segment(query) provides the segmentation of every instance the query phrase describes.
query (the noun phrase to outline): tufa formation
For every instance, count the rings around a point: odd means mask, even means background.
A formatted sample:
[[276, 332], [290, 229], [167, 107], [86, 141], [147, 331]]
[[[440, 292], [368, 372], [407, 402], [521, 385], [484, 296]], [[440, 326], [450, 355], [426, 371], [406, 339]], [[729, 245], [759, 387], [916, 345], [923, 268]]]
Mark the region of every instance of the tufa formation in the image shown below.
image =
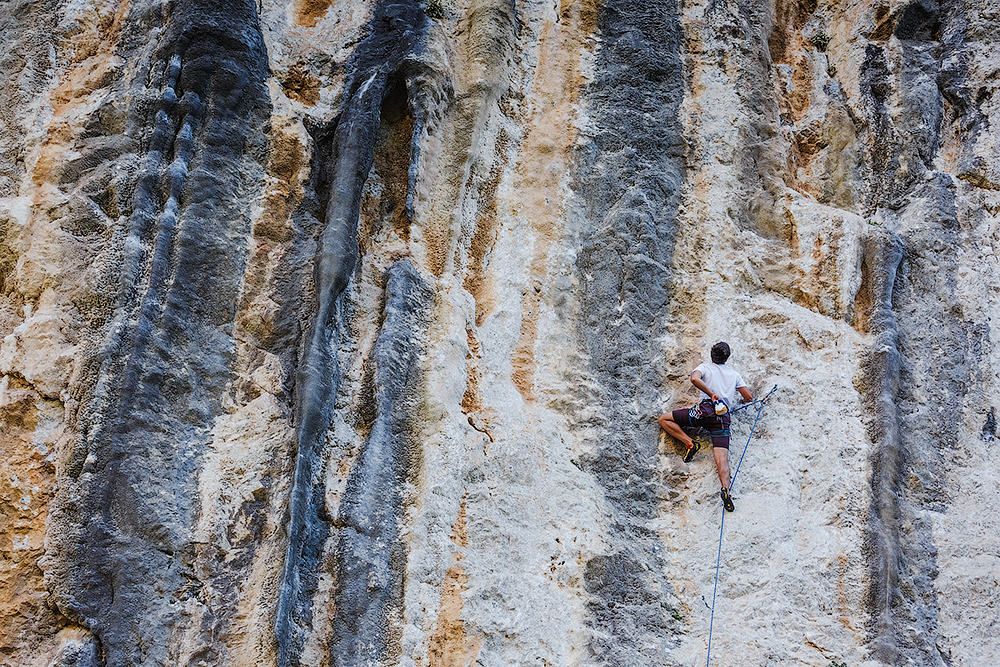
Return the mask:
[[[758, 665], [976, 667], [1000, 660], [1000, 448], [996, 438], [1000, 383], [1000, 241], [1000, 12], [991, 0], [769, 0], [576, 0], [9, 0], [0, 10], [0, 464], [0, 665], [7, 667], [406, 667]], [[684, 465], [680, 445], [659, 430], [655, 415], [695, 400], [688, 375], [718, 339], [731, 343], [734, 365], [759, 396], [777, 384], [747, 448], [720, 546], [718, 484], [710, 452]], [[733, 415], [733, 464], [748, 440], [755, 409]]]

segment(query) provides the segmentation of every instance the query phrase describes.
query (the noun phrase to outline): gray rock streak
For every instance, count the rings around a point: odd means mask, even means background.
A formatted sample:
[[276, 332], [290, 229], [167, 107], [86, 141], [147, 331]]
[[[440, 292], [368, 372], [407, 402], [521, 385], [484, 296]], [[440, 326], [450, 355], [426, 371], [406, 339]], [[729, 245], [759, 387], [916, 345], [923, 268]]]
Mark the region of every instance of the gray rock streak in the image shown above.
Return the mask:
[[342, 298], [354, 272], [359, 253], [357, 232], [362, 193], [374, 159], [383, 104], [395, 85], [410, 83], [407, 65], [420, 47], [427, 19], [417, 2], [391, 3], [379, 3], [371, 23], [369, 36], [358, 48], [348, 65], [352, 73], [327, 156], [330, 181], [324, 228], [320, 238], [314, 276], [318, 298], [317, 310], [306, 339], [296, 378], [296, 424], [298, 443], [295, 473], [289, 507], [288, 546], [275, 627], [279, 649], [279, 665], [297, 665], [306, 633], [311, 626], [313, 601], [323, 546], [331, 530], [324, 502], [320, 461], [341, 377], [335, 351], [343, 335]]
[[659, 539], [644, 524], [656, 515], [661, 483], [656, 476], [657, 438], [655, 426], [632, 412], [634, 404], [654, 405], [659, 371], [648, 364], [655, 355], [652, 341], [668, 307], [673, 242], [683, 174], [682, 149], [677, 112], [683, 93], [677, 8], [669, 3], [643, 4], [611, 2], [602, 7], [599, 22], [601, 42], [595, 79], [584, 94], [584, 104], [593, 109], [592, 134], [578, 150], [574, 185], [586, 223], [579, 220], [581, 243], [577, 264], [583, 286], [584, 340], [591, 359], [591, 370], [602, 386], [608, 419], [601, 429], [600, 446], [584, 463], [601, 483], [616, 513], [614, 530], [607, 537], [609, 553], [586, 564], [585, 585], [591, 595], [592, 665], [665, 664], [665, 648], [672, 640], [670, 606], [666, 599], [672, 585], [661, 576], [662, 567], [655, 549]]
[[395, 663], [399, 649], [406, 549], [399, 536], [405, 500], [403, 486], [414, 467], [420, 462], [419, 443], [414, 441], [411, 429], [411, 415], [419, 405], [419, 363], [434, 296], [432, 286], [423, 279], [410, 261], [401, 259], [390, 268], [387, 275], [385, 318], [373, 351], [376, 415], [372, 429], [352, 469], [336, 522], [340, 535], [335, 613], [331, 643], [331, 664], [345, 667]]
[[82, 418], [86, 445], [68, 465], [79, 477], [64, 492], [56, 512], [55, 551], [62, 554], [55, 569], [60, 609], [96, 633], [106, 665], [167, 664], [171, 629], [179, 611], [164, 593], [178, 594], [192, 575], [190, 529], [196, 515], [196, 471], [213, 417], [221, 412], [221, 397], [230, 374], [234, 342], [230, 335], [245, 258], [249, 221], [237, 201], [237, 192], [253, 179], [254, 170], [225, 170], [220, 165], [241, 164], [256, 144], [270, 109], [262, 82], [267, 75], [266, 54], [252, 3], [210, 3], [191, 1], [176, 4], [156, 53], [153, 79], [163, 81], [159, 103], [151, 113], [140, 105], [132, 110], [137, 132], [146, 132], [143, 122], [150, 120], [144, 165], [135, 183], [115, 317], [108, 326], [96, 388]]
[[871, 304], [868, 315], [868, 326], [875, 340], [863, 369], [869, 415], [869, 434], [875, 446], [872, 451], [872, 485], [873, 507], [869, 536], [866, 542], [871, 578], [870, 588], [867, 594], [875, 652], [881, 660], [894, 665], [898, 651], [895, 638], [894, 596], [898, 594], [900, 551], [898, 489], [902, 463], [902, 447], [897, 403], [899, 392], [900, 356], [897, 344], [898, 332], [892, 302], [896, 271], [903, 255], [902, 243], [895, 234], [885, 233], [873, 235], [866, 244], [864, 261], [868, 276]]

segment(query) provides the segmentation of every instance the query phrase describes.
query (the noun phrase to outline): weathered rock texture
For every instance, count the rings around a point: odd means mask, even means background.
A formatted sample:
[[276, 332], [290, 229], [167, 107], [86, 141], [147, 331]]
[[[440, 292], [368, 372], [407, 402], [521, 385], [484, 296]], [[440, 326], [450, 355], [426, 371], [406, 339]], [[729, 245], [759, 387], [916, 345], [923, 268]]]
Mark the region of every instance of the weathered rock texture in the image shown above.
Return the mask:
[[[996, 439], [1000, 381], [1000, 164], [1000, 13], [994, 1], [743, 0], [536, 2], [532, 0], [130, 0], [13, 0], [0, 6], [0, 341], [0, 664], [19, 667], [198, 665], [292, 666], [697, 665], [705, 661], [712, 620], [711, 665], [980, 666], [1000, 660], [1000, 448]], [[743, 460], [724, 534], [714, 621], [710, 613], [722, 507], [710, 454], [686, 464], [653, 417], [694, 398], [687, 375], [717, 339], [731, 342], [733, 364], [759, 394], [777, 384]], [[734, 466], [756, 413], [734, 415]]]

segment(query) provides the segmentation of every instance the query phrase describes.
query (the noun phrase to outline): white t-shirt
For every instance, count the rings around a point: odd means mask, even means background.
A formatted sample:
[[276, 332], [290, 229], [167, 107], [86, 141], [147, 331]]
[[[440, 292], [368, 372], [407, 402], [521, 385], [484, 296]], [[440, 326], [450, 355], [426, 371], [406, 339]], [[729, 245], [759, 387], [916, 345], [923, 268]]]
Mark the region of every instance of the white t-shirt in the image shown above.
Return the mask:
[[[703, 363], [694, 370], [702, 373], [702, 381], [729, 405], [733, 405], [737, 388], [747, 386], [739, 373], [724, 364]], [[711, 398], [702, 391], [700, 396], [704, 399]]]

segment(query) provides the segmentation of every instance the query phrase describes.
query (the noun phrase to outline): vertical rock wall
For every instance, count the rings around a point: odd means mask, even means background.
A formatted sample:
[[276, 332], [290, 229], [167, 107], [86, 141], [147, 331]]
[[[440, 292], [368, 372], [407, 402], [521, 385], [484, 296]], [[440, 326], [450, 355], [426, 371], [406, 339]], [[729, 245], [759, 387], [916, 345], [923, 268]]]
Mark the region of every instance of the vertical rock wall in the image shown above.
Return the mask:
[[[37, 667], [80, 665], [689, 665], [704, 662], [712, 626], [712, 664], [984, 665], [1000, 655], [994, 590], [1000, 581], [996, 419], [1000, 161], [997, 144], [1000, 14], [987, 2], [679, 2], [455, 0], [242, 2], [6, 2], [0, 135], [0, 664]], [[733, 345], [732, 362], [758, 395], [777, 385], [745, 452], [755, 410], [734, 415], [732, 463], [742, 462], [720, 549], [718, 479], [709, 453], [684, 465], [678, 444], [658, 431], [655, 415], [695, 399], [686, 376], [718, 339]]]

